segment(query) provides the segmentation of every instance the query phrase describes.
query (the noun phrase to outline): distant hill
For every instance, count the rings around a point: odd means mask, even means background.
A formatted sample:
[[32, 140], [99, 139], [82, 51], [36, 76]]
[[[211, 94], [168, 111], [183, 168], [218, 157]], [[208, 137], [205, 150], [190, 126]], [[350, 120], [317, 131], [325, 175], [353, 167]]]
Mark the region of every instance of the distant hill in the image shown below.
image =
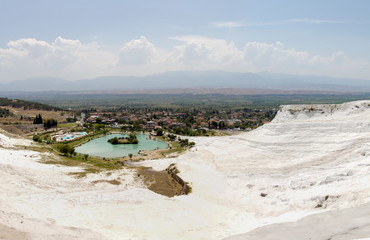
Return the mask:
[[17, 99], [0, 98], [0, 106], [8, 106], [16, 108], [31, 109], [43, 110], [50, 111], [54, 111], [61, 110], [61, 108], [56, 107], [45, 104], [40, 103], [31, 101], [28, 101]]
[[305, 75], [294, 75], [276, 74], [267, 72], [257, 73], [239, 73], [219, 71], [177, 71], [150, 75], [142, 77], [116, 76], [102, 77], [73, 81], [68, 81], [61, 79], [49, 77], [32, 78], [24, 80], [15, 81], [5, 84], [0, 84], [0, 91], [26, 91], [30, 92], [51, 91], [115, 91], [120, 90], [124, 91], [158, 89], [198, 88], [208, 88], [212, 89], [219, 88], [243, 88], [256, 89], [279, 90], [329, 91], [348, 92], [361, 92], [370, 91], [370, 81], [366, 80], [335, 78], [323, 76]]

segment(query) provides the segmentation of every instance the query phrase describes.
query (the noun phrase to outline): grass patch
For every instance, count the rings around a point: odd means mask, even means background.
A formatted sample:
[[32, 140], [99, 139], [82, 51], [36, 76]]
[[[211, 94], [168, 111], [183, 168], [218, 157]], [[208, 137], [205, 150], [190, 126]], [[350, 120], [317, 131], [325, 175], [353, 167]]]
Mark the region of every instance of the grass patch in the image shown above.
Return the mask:
[[96, 173], [107, 170], [114, 170], [122, 168], [123, 162], [118, 159], [104, 159], [97, 157], [89, 156], [86, 160], [83, 154], [78, 154], [72, 157], [63, 155], [57, 152], [57, 150], [53, 148], [43, 150], [48, 150], [55, 153], [59, 155], [57, 159], [46, 159], [42, 162], [46, 164], [54, 164], [66, 166], [70, 166], [81, 167], [85, 169], [80, 172], [74, 172], [70, 174], [78, 177], [85, 177], [89, 173]]
[[87, 168], [82, 172], [73, 172], [69, 174], [72, 175], [78, 178], [81, 178], [86, 177], [87, 174], [96, 173], [98, 173], [102, 171], [101, 169], [91, 168]]
[[76, 123], [65, 123], [59, 124], [58, 122], [57, 127], [58, 128], [72, 128], [78, 126], [78, 124]]
[[172, 145], [171, 148], [166, 150], [167, 151], [162, 152], [162, 154], [164, 157], [171, 154], [175, 153], [179, 153], [178, 154], [183, 152], [187, 149], [183, 147], [181, 147], [181, 146], [178, 142], [174, 141], [172, 141], [171, 144]]
[[181, 148], [182, 149], [170, 149], [165, 152], [161, 153], [165, 156], [175, 153], [180, 153], [184, 151], [185, 151], [185, 150]]

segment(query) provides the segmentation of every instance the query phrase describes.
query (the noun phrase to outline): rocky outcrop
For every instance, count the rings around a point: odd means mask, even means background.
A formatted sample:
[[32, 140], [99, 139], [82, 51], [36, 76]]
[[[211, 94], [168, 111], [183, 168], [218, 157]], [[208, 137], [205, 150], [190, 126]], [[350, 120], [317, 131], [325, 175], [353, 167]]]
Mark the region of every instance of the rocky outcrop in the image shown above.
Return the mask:
[[152, 191], [165, 196], [170, 197], [181, 195], [188, 195], [191, 191], [191, 187], [182, 179], [177, 175], [179, 172], [175, 166], [172, 163], [169, 167], [162, 171], [156, 171], [152, 169], [138, 169], [138, 175], [144, 182], [147, 187]]
[[191, 188], [188, 184], [187, 182], [186, 182], [177, 175], [179, 172], [178, 170], [174, 164], [171, 164], [166, 170], [169, 175], [179, 184], [182, 186], [182, 187], [178, 195], [186, 195], [190, 193], [191, 192]]

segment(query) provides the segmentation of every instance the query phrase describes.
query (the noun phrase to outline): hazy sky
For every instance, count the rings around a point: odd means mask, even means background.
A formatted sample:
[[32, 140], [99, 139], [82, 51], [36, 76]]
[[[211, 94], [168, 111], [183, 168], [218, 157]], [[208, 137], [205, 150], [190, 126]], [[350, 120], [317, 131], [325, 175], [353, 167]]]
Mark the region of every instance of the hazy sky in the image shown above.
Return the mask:
[[215, 69], [242, 72], [254, 72], [267, 71], [279, 73], [323, 75], [353, 78], [370, 79], [370, 0], [312, 0], [308, 1], [294, 0], [255, 0], [196, 0], [177, 1], [171, 0], [137, 0], [133, 1], [119, 0], [0, 0], [0, 82], [39, 76], [52, 76], [71, 80], [112, 75], [144, 75], [166, 71], [183, 70], [206, 70]]

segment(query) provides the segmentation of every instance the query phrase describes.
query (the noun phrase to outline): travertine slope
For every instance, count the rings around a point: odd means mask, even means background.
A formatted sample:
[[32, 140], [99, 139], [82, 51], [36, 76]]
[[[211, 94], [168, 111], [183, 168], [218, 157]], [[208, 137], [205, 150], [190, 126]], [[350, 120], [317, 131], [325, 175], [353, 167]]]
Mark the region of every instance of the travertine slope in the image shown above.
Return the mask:
[[[253, 131], [227, 137], [191, 138], [197, 145], [180, 157], [145, 161], [138, 164], [162, 170], [172, 163], [176, 164], [182, 179], [191, 183], [193, 191], [190, 195], [168, 198], [148, 191], [132, 169], [125, 169], [107, 174], [103, 173], [76, 179], [67, 173], [78, 169], [38, 163], [41, 159], [54, 157], [17, 147], [24, 141], [11, 139], [0, 133], [0, 228], [7, 229], [2, 232], [32, 239], [65, 239], [71, 238], [84, 239], [220, 239], [247, 232], [274, 223], [281, 223], [303, 219], [304, 223], [313, 214], [323, 214], [327, 211], [346, 214], [346, 209], [369, 208], [370, 196], [370, 100], [334, 105], [309, 105], [283, 106], [272, 122]], [[365, 226], [370, 220], [359, 216], [358, 224]], [[122, 183], [117, 186], [100, 180], [118, 180]], [[310, 232], [310, 226], [301, 225], [302, 231]], [[330, 236], [335, 235], [337, 230], [333, 228]], [[326, 239], [317, 235], [311, 239]], [[260, 234], [259, 239], [265, 237]]]

